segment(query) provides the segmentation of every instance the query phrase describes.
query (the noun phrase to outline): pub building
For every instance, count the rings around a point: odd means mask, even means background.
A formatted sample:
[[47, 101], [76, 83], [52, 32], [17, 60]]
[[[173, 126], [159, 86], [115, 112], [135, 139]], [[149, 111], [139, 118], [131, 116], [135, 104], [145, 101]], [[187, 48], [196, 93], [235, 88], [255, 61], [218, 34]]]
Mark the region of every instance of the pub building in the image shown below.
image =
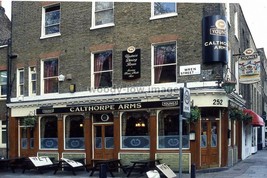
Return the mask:
[[[10, 76], [15, 76], [11, 92], [11, 100], [7, 105], [10, 111], [9, 124], [9, 157], [48, 156], [56, 159], [65, 158], [73, 159], [85, 158], [87, 164], [91, 164], [93, 159], [107, 159], [118, 158], [125, 164], [130, 164], [134, 160], [156, 158], [169, 165], [172, 170], [179, 171], [179, 145], [182, 144], [182, 170], [189, 173], [191, 165], [195, 164], [197, 169], [216, 168], [230, 166], [251, 155], [252, 134], [253, 124], [245, 124], [241, 121], [229, 118], [230, 108], [241, 110], [246, 107], [252, 109], [250, 103], [259, 106], [257, 111], [261, 112], [262, 100], [256, 86], [251, 84], [244, 87], [237, 80], [237, 62], [230, 56], [248, 48], [257, 49], [246, 24], [241, 22], [238, 29], [234, 29], [234, 14], [237, 13], [240, 21], [245, 21], [239, 4], [219, 3], [209, 4], [151, 2], [147, 3], [97, 2], [24, 2], [14, 1], [12, 8], [12, 53], [18, 53], [17, 58], [12, 60]], [[180, 95], [180, 89], [185, 87], [190, 90], [190, 99], [191, 113], [196, 111], [196, 117], [182, 118], [182, 140], [179, 139]], [[229, 81], [235, 81], [235, 90], [226, 90]], [[248, 92], [252, 89], [258, 95], [258, 101], [254, 100]], [[243, 35], [238, 37], [243, 43], [237, 41], [233, 34], [243, 30]], [[21, 29], [27, 26], [32, 28], [21, 36]], [[101, 9], [102, 15], [97, 16], [96, 9]], [[33, 41], [25, 45], [25, 41]], [[188, 13], [189, 8], [192, 13]]]

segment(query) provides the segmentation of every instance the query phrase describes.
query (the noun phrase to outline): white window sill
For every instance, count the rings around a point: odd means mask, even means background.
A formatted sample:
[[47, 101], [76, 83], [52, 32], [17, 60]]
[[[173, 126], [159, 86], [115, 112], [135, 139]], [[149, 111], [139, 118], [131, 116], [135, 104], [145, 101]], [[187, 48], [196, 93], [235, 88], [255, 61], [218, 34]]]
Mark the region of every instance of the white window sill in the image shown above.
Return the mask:
[[110, 24], [106, 24], [94, 26], [91, 27], [90, 30], [98, 29], [103, 28], [116, 26], [115, 25], [114, 23], [108, 23]]
[[41, 39], [45, 39], [55, 37], [61, 36], [61, 33], [53, 33], [55, 34], [43, 35], [39, 38]]
[[178, 13], [168, 13], [170, 14], [157, 15], [150, 17], [150, 20], [154, 20], [158, 19], [167, 18], [171, 17], [178, 16]]

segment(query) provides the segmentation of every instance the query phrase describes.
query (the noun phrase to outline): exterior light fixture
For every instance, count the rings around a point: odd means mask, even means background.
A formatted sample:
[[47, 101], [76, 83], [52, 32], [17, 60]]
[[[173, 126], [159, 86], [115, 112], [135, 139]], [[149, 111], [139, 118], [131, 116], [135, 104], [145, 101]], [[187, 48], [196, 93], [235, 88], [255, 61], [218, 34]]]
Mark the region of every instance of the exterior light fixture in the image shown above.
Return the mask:
[[227, 94], [229, 94], [233, 92], [235, 88], [236, 82], [237, 81], [233, 80], [231, 80], [231, 77], [232, 75], [235, 80], [235, 76], [231, 73], [231, 72], [229, 68], [230, 67], [227, 67], [224, 80], [222, 84], [222, 88], [224, 89]]
[[76, 90], [76, 85], [75, 84], [71, 84], [70, 83], [69, 88], [70, 93], [74, 93]]

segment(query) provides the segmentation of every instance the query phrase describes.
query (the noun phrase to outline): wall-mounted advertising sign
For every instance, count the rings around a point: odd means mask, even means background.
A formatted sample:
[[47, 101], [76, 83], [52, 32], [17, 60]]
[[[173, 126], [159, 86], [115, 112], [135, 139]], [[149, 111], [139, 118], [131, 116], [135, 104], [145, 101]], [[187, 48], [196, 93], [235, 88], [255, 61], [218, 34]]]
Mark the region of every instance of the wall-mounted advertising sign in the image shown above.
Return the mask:
[[126, 80], [130, 80], [140, 78], [141, 69], [140, 65], [141, 55], [141, 51], [140, 49], [136, 49], [132, 46], [127, 49], [127, 50], [122, 52], [122, 78]]
[[228, 35], [227, 24], [227, 20], [225, 16], [217, 15], [213, 15], [215, 16], [208, 16], [203, 18], [202, 25], [202, 37], [203, 63], [212, 63], [216, 62], [227, 63], [228, 61], [228, 54], [227, 56], [228, 50]]
[[239, 82], [244, 84], [248, 84], [253, 83], [260, 81], [260, 69], [261, 65], [260, 62], [260, 58], [258, 54], [254, 52], [255, 51], [251, 48], [247, 48], [243, 53], [244, 54], [240, 56], [238, 64], [239, 78]]

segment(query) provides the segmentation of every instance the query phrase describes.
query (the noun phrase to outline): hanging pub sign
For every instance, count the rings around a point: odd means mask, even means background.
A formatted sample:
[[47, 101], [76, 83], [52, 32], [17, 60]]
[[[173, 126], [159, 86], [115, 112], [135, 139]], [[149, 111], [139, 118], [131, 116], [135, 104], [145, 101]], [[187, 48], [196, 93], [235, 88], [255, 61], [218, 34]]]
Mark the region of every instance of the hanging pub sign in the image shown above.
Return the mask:
[[260, 62], [260, 58], [258, 54], [251, 48], [247, 48], [240, 57], [238, 63], [239, 78], [239, 82], [245, 84], [249, 84], [253, 83], [261, 81], [260, 80], [260, 66], [261, 68]]
[[226, 64], [228, 61], [228, 54], [227, 56], [228, 50], [228, 35], [227, 24], [227, 20], [225, 16], [217, 15], [213, 15], [215, 16], [208, 16], [203, 18], [202, 25], [202, 43], [203, 63], [211, 63], [218, 62]]
[[141, 55], [141, 50], [139, 49], [135, 49], [135, 47], [131, 46], [126, 49], [128, 50], [122, 52], [122, 78], [126, 80], [131, 80], [140, 78], [141, 69], [140, 65]]

